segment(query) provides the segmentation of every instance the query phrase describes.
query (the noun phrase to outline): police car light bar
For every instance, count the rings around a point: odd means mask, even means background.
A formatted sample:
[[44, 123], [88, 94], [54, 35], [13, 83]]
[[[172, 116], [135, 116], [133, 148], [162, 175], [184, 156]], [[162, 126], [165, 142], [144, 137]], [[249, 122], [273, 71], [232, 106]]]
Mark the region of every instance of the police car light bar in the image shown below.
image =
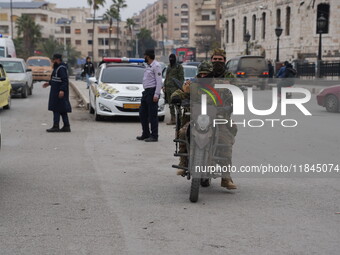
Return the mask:
[[104, 60], [103, 61], [108, 63], [112, 62], [110, 63], [144, 63], [145, 61], [144, 59], [132, 58], [127, 58], [125, 57], [121, 58], [117, 58], [106, 57], [102, 59]]

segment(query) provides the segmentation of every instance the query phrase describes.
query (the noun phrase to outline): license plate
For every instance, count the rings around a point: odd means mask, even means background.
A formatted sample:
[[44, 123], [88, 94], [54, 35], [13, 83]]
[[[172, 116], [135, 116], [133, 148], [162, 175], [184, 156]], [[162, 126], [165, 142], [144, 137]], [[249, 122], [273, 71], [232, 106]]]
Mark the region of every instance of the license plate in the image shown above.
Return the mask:
[[140, 108], [140, 104], [124, 104], [123, 107], [125, 109], [139, 109]]

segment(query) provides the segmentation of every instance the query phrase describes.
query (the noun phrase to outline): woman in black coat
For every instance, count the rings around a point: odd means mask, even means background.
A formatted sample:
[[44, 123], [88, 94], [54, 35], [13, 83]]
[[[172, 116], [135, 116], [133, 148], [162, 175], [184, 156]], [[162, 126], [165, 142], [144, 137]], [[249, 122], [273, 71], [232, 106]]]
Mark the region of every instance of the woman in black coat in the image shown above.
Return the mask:
[[[69, 132], [71, 131], [67, 112], [68, 113], [72, 111], [71, 105], [69, 99], [69, 85], [68, 78], [67, 67], [62, 61], [62, 56], [59, 54], [55, 54], [53, 57], [53, 70], [50, 81], [48, 83], [42, 84], [44, 88], [51, 86], [50, 94], [49, 97], [48, 110], [53, 111], [53, 117], [54, 115], [53, 123], [53, 127], [45, 131], [50, 132]], [[64, 125], [63, 128], [59, 129], [60, 116], [62, 117]]]

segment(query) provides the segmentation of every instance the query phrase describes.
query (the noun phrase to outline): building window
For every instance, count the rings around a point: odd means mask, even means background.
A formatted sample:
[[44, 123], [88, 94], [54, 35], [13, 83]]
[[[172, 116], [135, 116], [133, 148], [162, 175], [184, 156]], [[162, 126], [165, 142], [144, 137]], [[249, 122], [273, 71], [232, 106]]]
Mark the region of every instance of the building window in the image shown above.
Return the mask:
[[9, 32], [9, 28], [10, 27], [6, 26], [1, 25], [0, 28], [0, 33], [3, 34], [8, 34]]
[[183, 16], [188, 16], [189, 12], [188, 14], [188, 11], [182, 11], [181, 14]]
[[109, 28], [107, 27], [98, 27], [98, 33], [108, 33], [109, 32]]
[[47, 22], [48, 20], [47, 16], [41, 16], [41, 21], [43, 22]]
[[65, 28], [65, 33], [68, 34], [72, 33], [71, 32], [71, 31], [70, 27], [65, 27], [64, 30]]
[[244, 17], [243, 22], [243, 37], [247, 32], [247, 17]]
[[227, 19], [226, 24], [226, 42], [228, 45], [229, 41], [229, 22]]
[[173, 30], [178, 31], [179, 31], [179, 28], [176, 28]]
[[235, 19], [232, 19], [232, 43], [236, 42], [235, 41]]
[[181, 30], [185, 30], [185, 31], [189, 30], [189, 27], [187, 26], [181, 26]]
[[175, 13], [175, 16], [179, 16], [179, 13]]
[[262, 16], [262, 39], [264, 40], [266, 36], [266, 13], [263, 13]]
[[276, 25], [277, 27], [281, 27], [281, 10], [279, 9], [277, 9], [276, 16]]
[[209, 20], [210, 20], [210, 15], [202, 15], [202, 20], [206, 21]]
[[8, 17], [7, 13], [0, 13], [0, 21], [8, 21]]
[[286, 12], [286, 26], [285, 33], [288, 37], [290, 34], [290, 28], [291, 12], [291, 8], [289, 7], [287, 7]]
[[[325, 28], [323, 29], [323, 33], [327, 34], [328, 32], [329, 34], [329, 23], [330, 9], [330, 5], [328, 4], [319, 4], [317, 8], [317, 19], [322, 15], [327, 21]], [[316, 32], [318, 33], [317, 29]], [[316, 21], [317, 23], [317, 20]]]
[[184, 18], [182, 18], [181, 21], [181, 23], [188, 23], [190, 21], [188, 19]]
[[92, 45], [92, 40], [88, 40], [88, 45]]
[[188, 7], [188, 5], [186, 4], [182, 4], [181, 7], [183, 9], [187, 9]]
[[81, 40], [75, 40], [75, 44], [77, 45], [81, 45]]
[[81, 34], [81, 29], [75, 29], [75, 34]]
[[181, 38], [188, 38], [188, 34], [186, 33], [181, 33]]
[[253, 15], [252, 20], [252, 39], [255, 40], [256, 38], [256, 15]]
[[88, 29], [87, 33], [90, 34], [92, 34], [93, 33], [93, 29]]

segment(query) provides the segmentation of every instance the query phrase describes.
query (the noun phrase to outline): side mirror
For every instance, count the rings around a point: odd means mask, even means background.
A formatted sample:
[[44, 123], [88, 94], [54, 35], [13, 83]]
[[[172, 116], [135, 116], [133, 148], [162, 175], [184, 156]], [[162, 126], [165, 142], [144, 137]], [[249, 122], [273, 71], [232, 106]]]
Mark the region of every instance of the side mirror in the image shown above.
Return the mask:
[[5, 81], [6, 79], [6, 77], [0, 77], [0, 81]]
[[95, 83], [98, 84], [98, 83], [95, 77], [90, 77], [89, 80], [91, 83]]
[[26, 72], [32, 72], [32, 69], [26, 69]]

